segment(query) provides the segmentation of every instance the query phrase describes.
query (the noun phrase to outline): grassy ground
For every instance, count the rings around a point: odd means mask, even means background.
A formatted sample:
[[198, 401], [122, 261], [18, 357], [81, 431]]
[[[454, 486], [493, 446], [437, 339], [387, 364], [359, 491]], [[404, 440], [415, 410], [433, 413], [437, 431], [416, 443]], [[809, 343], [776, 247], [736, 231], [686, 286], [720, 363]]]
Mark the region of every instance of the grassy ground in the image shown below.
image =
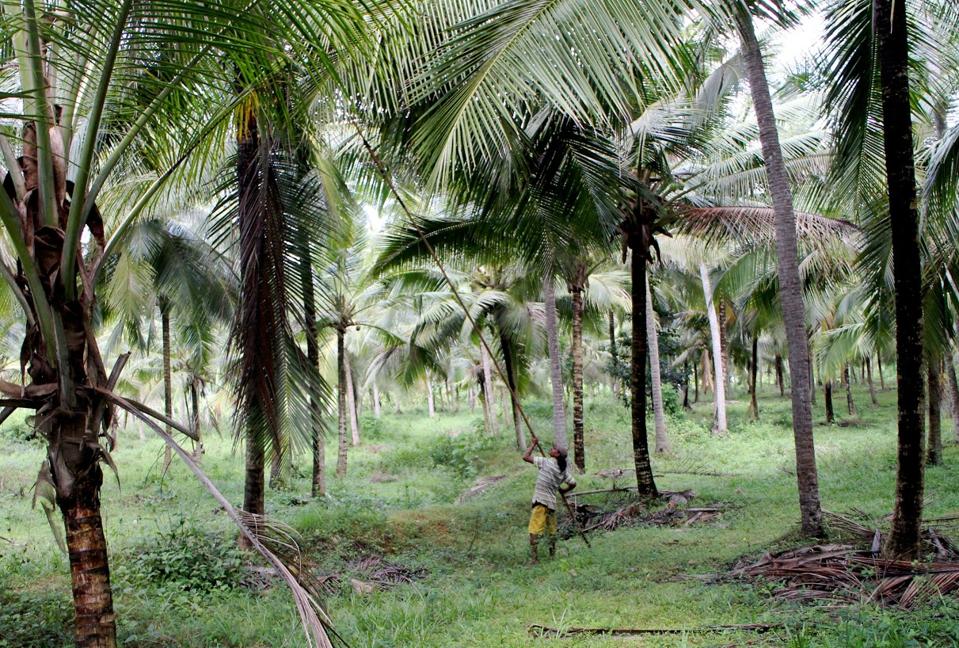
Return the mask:
[[[708, 434], [709, 403], [670, 421], [673, 454], [654, 459], [660, 489], [696, 491], [696, 504], [721, 503], [728, 509], [717, 524], [684, 528], [627, 528], [593, 537], [591, 550], [575, 538], [562, 543], [556, 560], [527, 568], [526, 516], [535, 472], [519, 460], [506, 435], [490, 440], [478, 435], [480, 411], [443, 414], [432, 420], [418, 412], [367, 420], [364, 444], [350, 454], [350, 477], [330, 480], [328, 499], [309, 502], [306, 458], [287, 490], [268, 492], [268, 513], [299, 530], [304, 551], [320, 573], [345, 572], [339, 592], [326, 601], [340, 634], [353, 646], [569, 646], [878, 646], [955, 645], [959, 639], [959, 606], [948, 601], [909, 615], [866, 606], [836, 611], [775, 601], [764, 588], [730, 583], [712, 585], [688, 576], [724, 572], [737, 558], [795, 545], [797, 510], [788, 402], [771, 393], [761, 399], [762, 421], [746, 423], [745, 402], [731, 403], [731, 435], [718, 440]], [[233, 549], [235, 534], [222, 513], [179, 464], [160, 480], [161, 444], [129, 434], [116, 453], [122, 487], [110, 478], [102, 490], [121, 635], [125, 646], [299, 646], [303, 644], [289, 595], [279, 585], [263, 589], [241, 585], [243, 557]], [[69, 646], [71, 612], [67, 569], [42, 512], [30, 508], [31, 488], [43, 453], [40, 446], [16, 439], [16, 421], [4, 425], [0, 463], [0, 646]], [[862, 418], [846, 426], [816, 426], [823, 507], [837, 512], [856, 507], [878, 517], [891, 511], [895, 461], [895, 395], [887, 391], [878, 407], [869, 406], [866, 393], [857, 393]], [[596, 470], [629, 466], [631, 453], [626, 412], [606, 396], [587, 402], [587, 474], [580, 478], [580, 491], [610, 485]], [[784, 621], [786, 629], [768, 635], [677, 635], [643, 638], [532, 639], [527, 625], [678, 627]], [[349, 585], [350, 561], [373, 553], [428, 574], [419, 581], [370, 594], [356, 594]], [[927, 471], [927, 506], [930, 515], [959, 511], [959, 451], [948, 445], [944, 465]], [[242, 463], [228, 439], [211, 438], [203, 466], [234, 503], [242, 498]], [[475, 499], [457, 505], [456, 498], [480, 475], [507, 475]], [[536, 429], [549, 430], [547, 405], [530, 404]], [[685, 475], [674, 472], [721, 472], [734, 476]]]

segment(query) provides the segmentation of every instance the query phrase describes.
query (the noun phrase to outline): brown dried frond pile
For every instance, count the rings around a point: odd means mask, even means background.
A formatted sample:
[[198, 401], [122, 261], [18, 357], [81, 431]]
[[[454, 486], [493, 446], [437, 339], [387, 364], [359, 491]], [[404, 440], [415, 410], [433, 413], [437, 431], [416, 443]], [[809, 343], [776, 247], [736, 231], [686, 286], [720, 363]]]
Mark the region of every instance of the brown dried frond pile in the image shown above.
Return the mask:
[[851, 517], [828, 512], [825, 519], [831, 529], [859, 541], [859, 545], [845, 544], [817, 545], [766, 555], [757, 561], [738, 564], [729, 574], [730, 578], [774, 583], [773, 597], [802, 601], [822, 600], [843, 604], [869, 602], [909, 609], [942, 596], [959, 592], [959, 553], [950, 540], [930, 526], [923, 530], [924, 549], [933, 559], [927, 562], [887, 559], [879, 555], [883, 539], [881, 530], [864, 522], [869, 518], [857, 510]]
[[[723, 513], [719, 506], [699, 507], [688, 507], [689, 502], [696, 496], [692, 491], [672, 492], [663, 492], [660, 499], [666, 501], [665, 507], [657, 507], [648, 502], [635, 500], [632, 495], [622, 489], [611, 489], [578, 494], [576, 498], [570, 500], [578, 522], [583, 531], [605, 530], [610, 531], [623, 526], [664, 526], [683, 527], [715, 521]], [[607, 502], [603, 505], [582, 503], [581, 498], [585, 495], [593, 497], [607, 495]], [[567, 518], [562, 525], [561, 534], [565, 537], [571, 536], [575, 531]]]

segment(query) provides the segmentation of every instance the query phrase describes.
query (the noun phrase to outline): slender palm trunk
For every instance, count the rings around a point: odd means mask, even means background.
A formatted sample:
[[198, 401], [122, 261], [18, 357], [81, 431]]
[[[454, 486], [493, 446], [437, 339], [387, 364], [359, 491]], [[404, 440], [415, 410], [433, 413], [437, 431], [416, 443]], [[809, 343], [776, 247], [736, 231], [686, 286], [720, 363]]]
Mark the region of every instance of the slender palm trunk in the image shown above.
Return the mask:
[[834, 423], [835, 419], [833, 400], [833, 385], [831, 379], [824, 382], [824, 396], [826, 419], [826, 423]]
[[928, 417], [929, 421], [928, 440], [927, 461], [928, 465], [938, 465], [942, 464], [943, 446], [941, 428], [941, 379], [938, 359], [930, 359], [927, 364], [928, 400]]
[[[317, 319], [315, 299], [314, 276], [308, 253], [304, 250], [302, 255], [300, 272], [303, 289], [304, 311], [304, 330], [306, 334], [307, 357], [311, 368], [319, 372], [320, 362], [318, 340]], [[311, 389], [310, 397], [311, 437], [312, 444], [311, 497], [323, 497], [326, 493], [325, 442], [322, 426], [321, 411], [321, 402], [315, 389]]]
[[750, 391], [750, 406], [749, 410], [751, 419], [755, 420], [759, 420], [759, 412], [757, 394], [757, 380], [758, 362], [757, 358], [758, 352], [758, 337], [755, 333], [752, 337], [751, 347], [750, 368], [750, 381], [749, 385]]
[[871, 358], [865, 358], [865, 366], [866, 376], [869, 392], [871, 402], [874, 406], [879, 404], [877, 399], [875, 387], [873, 380], [871, 362]]
[[631, 263], [631, 307], [633, 315], [633, 321], [631, 337], [631, 382], [630, 386], [631, 426], [634, 464], [636, 475], [638, 494], [642, 497], [650, 498], [658, 496], [658, 492], [651, 467], [646, 420], [646, 364], [647, 360], [646, 317], [646, 295], [648, 243], [641, 228], [637, 227], [630, 233]]
[[609, 350], [611, 359], [611, 365], [614, 370], [611, 376], [611, 388], [614, 394], [618, 396], [620, 394], [622, 386], [620, 382], [620, 378], [616, 375], [616, 370], [619, 362], [615, 329], [615, 315], [611, 310], [608, 315]]
[[377, 382], [374, 380], [371, 385], [372, 397], [374, 416], [377, 420], [380, 418], [382, 413], [381, 398]]
[[795, 218], [789, 181], [781, 150], [773, 106], [765, 73], [762, 54], [750, 15], [746, 12], [736, 14], [754, 107], [759, 125], [761, 144], [774, 211], [780, 299], [785, 325], [791, 386], [793, 425], [796, 456], [796, 468], [803, 533], [809, 536], [822, 535], [821, 511], [813, 432], [809, 359], [807, 334], [805, 328], [805, 311], [798, 265]]
[[204, 452], [203, 436], [201, 432], [199, 405], [199, 385], [200, 377], [193, 373], [189, 384], [189, 388], [191, 403], [191, 428], [196, 438], [196, 443], [193, 454], [196, 459], [200, 458]]
[[844, 375], [843, 377], [846, 391], [847, 409], [848, 414], [853, 417], [857, 416], [857, 411], [853, 397], [850, 375], [850, 369], [848, 364], [844, 366]]
[[572, 334], [571, 347], [572, 363], [573, 429], [574, 464], [581, 471], [585, 471], [584, 418], [583, 369], [582, 328], [583, 304], [583, 285], [577, 281], [572, 281], [569, 286], [572, 302]]
[[700, 363], [698, 360], [692, 364], [693, 369], [694, 387], [694, 394], [693, 403], [698, 403], [699, 399], [699, 392], [700, 388], [699, 383], [699, 370], [698, 368]]
[[494, 394], [492, 368], [492, 360], [485, 344], [480, 343], [480, 347], [482, 374], [481, 394], [483, 403], [484, 413], [484, 421], [486, 425], [487, 432], [492, 435], [496, 435], [496, 420], [494, 410]]
[[881, 355], [877, 355], [877, 372], [879, 377], [880, 385], [880, 391], [885, 391], [884, 375], [882, 363]]
[[955, 365], [952, 353], [948, 353], [945, 362], [950, 396], [951, 412], [956, 442], [959, 443], [959, 379], [957, 379]]
[[435, 417], [435, 406], [434, 393], [431, 372], [428, 368], [425, 373], [425, 380], [428, 410], [428, 416], [431, 418]]
[[341, 477], [346, 476], [348, 465], [348, 456], [349, 440], [347, 432], [347, 410], [346, 387], [347, 380], [345, 360], [345, 346], [344, 342], [345, 332], [342, 326], [338, 326], [336, 330], [337, 336], [337, 411], [338, 433], [338, 452], [336, 470], [336, 476]]
[[501, 350], [502, 350], [509, 394], [517, 447], [520, 450], [526, 450], [526, 441], [525, 432], [521, 424], [518, 404], [516, 400], [518, 395], [512, 349], [508, 338], [501, 331], [500, 336]]
[[723, 362], [723, 357], [720, 326], [713, 301], [713, 294], [709, 274], [705, 264], [700, 264], [700, 275], [704, 293], [711, 336], [714, 382], [714, 433], [721, 435], [726, 434], [728, 430], [726, 408]]
[[[159, 298], [159, 308], [161, 316], [162, 361], [164, 392], [164, 413], [168, 419], [172, 419], [173, 404], [172, 387], [172, 360], [169, 306], [165, 299]], [[167, 472], [172, 462], [172, 450], [169, 445], [165, 445], [164, 451], [163, 474]], [[166, 425], [166, 434], [171, 432], [170, 426]]]
[[685, 361], [683, 366], [684, 370], [683, 393], [683, 406], [684, 410], [690, 410], [691, 406], [689, 396], [689, 365], [688, 361]]
[[775, 367], [776, 381], [781, 397], [785, 396], [784, 374], [783, 367], [783, 359], [780, 354], [776, 354], [775, 359]]
[[655, 453], [668, 453], [671, 448], [667, 433], [663, 398], [658, 336], [650, 286], [647, 281], [645, 300], [645, 313], [649, 360], [655, 428]]
[[717, 305], [717, 320], [719, 325], [720, 345], [722, 360], [724, 393], [731, 394], [731, 374], [729, 356], [729, 348], [726, 331], [727, 313], [727, 307], [725, 301], [720, 301]]
[[543, 285], [545, 317], [545, 325], [547, 336], [548, 357], [550, 368], [552, 399], [552, 416], [553, 442], [556, 447], [563, 451], [568, 449], [564, 392], [562, 373], [562, 360], [560, 354], [558, 335], [555, 295], [555, 282], [551, 274], [546, 277]]
[[360, 430], [358, 418], [358, 410], [356, 393], [351, 365], [349, 357], [349, 352], [344, 349], [343, 359], [345, 374], [347, 407], [348, 409], [351, 434], [351, 442], [354, 447], [360, 445]]
[[874, 0], [874, 19], [881, 84], [885, 159], [891, 229], [896, 319], [898, 422], [898, 458], [895, 502], [892, 526], [886, 549], [889, 554], [906, 558], [915, 556], [919, 547], [924, 486], [924, 433], [923, 326], [921, 265], [918, 238], [918, 220], [909, 81], [909, 52], [905, 3], [891, 0]]

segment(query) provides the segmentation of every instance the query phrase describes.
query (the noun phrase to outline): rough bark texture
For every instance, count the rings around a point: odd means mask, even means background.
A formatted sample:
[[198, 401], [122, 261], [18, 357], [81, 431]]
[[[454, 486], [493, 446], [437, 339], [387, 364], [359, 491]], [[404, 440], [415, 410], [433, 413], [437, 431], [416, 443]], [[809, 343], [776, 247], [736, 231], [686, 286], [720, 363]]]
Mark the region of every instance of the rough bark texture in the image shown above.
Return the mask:
[[645, 313], [649, 363], [651, 379], [651, 391], [653, 403], [655, 430], [655, 453], [667, 453], [671, 448], [667, 433], [662, 388], [661, 370], [659, 354], [658, 336], [650, 286], [647, 281], [645, 300]]
[[774, 211], [780, 300], [785, 324], [791, 385], [793, 426], [796, 454], [796, 469], [803, 534], [816, 537], [822, 534], [821, 510], [813, 433], [809, 356], [807, 334], [805, 328], [805, 312], [798, 263], [795, 218], [789, 181], [779, 141], [778, 131], [761, 52], [750, 14], [739, 13], [737, 22], [754, 106], [759, 127], [761, 144]]
[[924, 412], [922, 284], [920, 253], [918, 241], [918, 219], [908, 71], [909, 63], [905, 1], [874, 0], [874, 15], [881, 86], [885, 161], [890, 213], [896, 318], [897, 386], [899, 419], [898, 424], [898, 460], [895, 502], [892, 526], [886, 549], [891, 556], [914, 557], [918, 551], [921, 525], [924, 484]]
[[562, 372], [562, 362], [559, 345], [555, 296], [555, 282], [551, 273], [544, 281], [543, 287], [544, 297], [545, 323], [550, 371], [552, 399], [552, 425], [554, 446], [564, 452], [568, 449], [564, 392]]
[[338, 433], [338, 450], [336, 470], [336, 476], [341, 477], [346, 475], [348, 466], [348, 454], [349, 440], [347, 432], [347, 415], [346, 382], [344, 332], [343, 327], [338, 327], [336, 331], [337, 335], [337, 411]]
[[516, 439], [517, 449], [522, 450], [526, 450], [526, 443], [525, 432], [521, 424], [518, 406], [516, 399], [518, 395], [514, 364], [512, 350], [509, 340], [502, 332], [500, 336], [501, 350], [503, 354], [504, 368], [506, 375], [513, 421]]
[[943, 446], [941, 428], [941, 380], [938, 360], [929, 360], [927, 368], [928, 420], [929, 420], [928, 441], [927, 462], [931, 465], [938, 465], [942, 464]]
[[750, 363], [750, 380], [749, 384], [750, 394], [750, 405], [749, 410], [750, 418], [754, 420], [758, 420], [759, 416], [757, 393], [758, 351], [758, 336], [754, 334], [752, 337]]
[[582, 326], [583, 306], [583, 282], [579, 280], [578, 273], [569, 284], [572, 304], [572, 335], [571, 344], [572, 366], [573, 433], [574, 464], [581, 472], [585, 470], [584, 419], [583, 370]]
[[647, 266], [651, 234], [647, 225], [642, 221], [643, 211], [641, 206], [636, 209], [639, 222], [634, 224], [627, 232], [627, 242], [632, 251], [630, 267], [631, 271], [631, 308], [633, 316], [631, 339], [630, 395], [631, 411], [631, 430], [638, 494], [642, 497], [652, 498], [658, 496], [658, 492], [651, 467], [646, 420], [646, 364], [647, 360], [646, 319], [646, 296]]
[[68, 498], [58, 498], [58, 504], [64, 519], [70, 566], [75, 613], [75, 639], [79, 648], [113, 648], [117, 646], [115, 634], [115, 615], [113, 609], [107, 548], [101, 517], [99, 492], [102, 481], [102, 472], [95, 464], [89, 474], [80, 478], [74, 485], [72, 496]]
[[726, 411], [726, 405], [722, 348], [720, 327], [713, 299], [713, 293], [709, 276], [709, 272], [705, 265], [700, 264], [700, 276], [703, 288], [711, 336], [714, 382], [714, 433], [721, 435], [726, 434], [728, 430]]

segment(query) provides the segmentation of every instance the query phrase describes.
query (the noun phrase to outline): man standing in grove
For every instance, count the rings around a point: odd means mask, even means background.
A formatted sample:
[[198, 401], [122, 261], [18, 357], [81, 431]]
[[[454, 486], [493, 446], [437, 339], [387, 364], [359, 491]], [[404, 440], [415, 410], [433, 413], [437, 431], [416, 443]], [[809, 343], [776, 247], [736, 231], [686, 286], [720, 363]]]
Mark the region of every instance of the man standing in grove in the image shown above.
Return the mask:
[[532, 453], [539, 441], [534, 440], [523, 456], [523, 461], [534, 465], [539, 469], [532, 502], [531, 513], [528, 527], [531, 557], [531, 564], [538, 564], [538, 553], [537, 546], [542, 535], [547, 533], [550, 558], [555, 556], [557, 523], [556, 503], [558, 490], [564, 493], [571, 491], [575, 487], [576, 483], [568, 468], [566, 451], [553, 446], [548, 457], [533, 457]]

